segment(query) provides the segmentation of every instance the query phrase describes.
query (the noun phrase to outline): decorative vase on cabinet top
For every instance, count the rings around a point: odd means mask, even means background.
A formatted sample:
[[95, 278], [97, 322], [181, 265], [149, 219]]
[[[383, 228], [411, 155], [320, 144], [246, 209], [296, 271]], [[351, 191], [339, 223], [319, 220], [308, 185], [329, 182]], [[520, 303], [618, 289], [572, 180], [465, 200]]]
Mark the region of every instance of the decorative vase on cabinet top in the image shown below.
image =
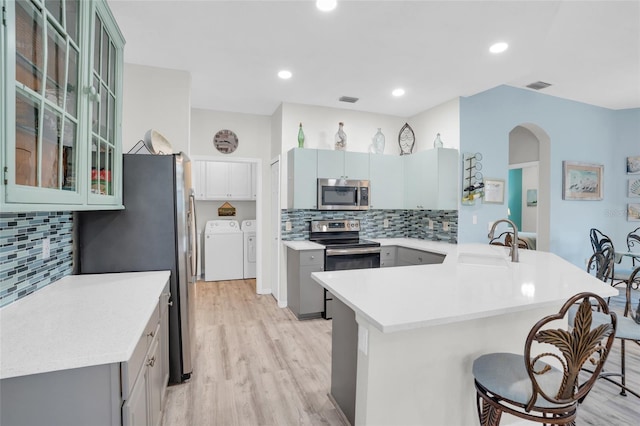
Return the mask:
[[344, 122], [339, 122], [339, 127], [338, 131], [335, 136], [335, 149], [338, 150], [342, 150], [342, 151], [346, 150], [347, 138], [347, 136], [343, 129]]
[[443, 141], [441, 140], [440, 133], [437, 133], [436, 139], [434, 140], [433, 147], [436, 148], [442, 148], [443, 146]]
[[378, 128], [377, 132], [372, 139], [372, 143], [371, 150], [372, 153], [381, 154], [384, 152], [385, 144], [385, 137], [383, 133], [381, 132], [381, 128]]
[[305, 137], [302, 126], [302, 124], [301, 122], [299, 126], [298, 139], [298, 146], [299, 148], [303, 148], [304, 147], [304, 143]]

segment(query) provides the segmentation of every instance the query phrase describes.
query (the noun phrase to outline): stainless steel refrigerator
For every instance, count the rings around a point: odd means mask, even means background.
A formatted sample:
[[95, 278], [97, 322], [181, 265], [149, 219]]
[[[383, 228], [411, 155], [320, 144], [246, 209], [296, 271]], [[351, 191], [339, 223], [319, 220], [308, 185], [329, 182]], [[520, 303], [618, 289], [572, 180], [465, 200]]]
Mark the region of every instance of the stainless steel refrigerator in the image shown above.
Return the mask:
[[169, 313], [169, 343], [170, 383], [179, 383], [190, 378], [192, 371], [192, 350], [194, 342], [193, 295], [196, 271], [196, 243], [195, 210], [191, 181], [190, 161], [184, 154], [162, 155], [124, 154], [123, 159], [123, 198], [124, 210], [110, 211], [79, 212], [75, 214], [76, 228], [76, 272], [80, 274], [171, 270], [170, 287], [171, 295]]

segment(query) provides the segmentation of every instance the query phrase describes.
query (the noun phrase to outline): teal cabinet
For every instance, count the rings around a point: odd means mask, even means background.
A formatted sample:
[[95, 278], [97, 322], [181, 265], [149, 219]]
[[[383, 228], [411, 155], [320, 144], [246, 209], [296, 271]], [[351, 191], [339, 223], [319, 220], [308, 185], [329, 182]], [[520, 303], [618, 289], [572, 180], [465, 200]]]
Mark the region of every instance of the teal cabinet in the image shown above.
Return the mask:
[[368, 180], [370, 176], [369, 163], [369, 153], [363, 153], [343, 151], [321, 150], [317, 150], [318, 160], [317, 170], [318, 172], [317, 178], [339, 178], [363, 180]]
[[318, 150], [301, 148], [292, 148], [287, 155], [287, 207], [290, 209], [317, 209], [317, 178]]
[[124, 40], [105, 1], [59, 1], [26, 0], [3, 2], [5, 20], [2, 29], [2, 80], [0, 84], [2, 95], [2, 125], [0, 136], [4, 150], [1, 160], [4, 174], [0, 192], [0, 205], [3, 211], [81, 210], [122, 208], [121, 177], [121, 109], [123, 52]]
[[404, 205], [406, 209], [431, 210], [457, 210], [458, 162], [458, 151], [454, 149], [438, 148], [420, 152], [403, 157], [404, 164], [405, 200]]
[[369, 158], [370, 162], [370, 209], [400, 209], [404, 208], [404, 176], [403, 157], [397, 156], [378, 154], [370, 154]]

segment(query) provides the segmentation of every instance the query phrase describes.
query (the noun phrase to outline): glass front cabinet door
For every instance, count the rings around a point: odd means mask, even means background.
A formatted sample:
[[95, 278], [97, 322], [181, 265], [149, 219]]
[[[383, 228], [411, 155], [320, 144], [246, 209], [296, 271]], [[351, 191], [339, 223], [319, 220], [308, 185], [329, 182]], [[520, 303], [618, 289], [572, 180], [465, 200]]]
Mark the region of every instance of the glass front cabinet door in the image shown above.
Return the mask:
[[1, 0], [3, 9], [2, 54], [3, 79], [2, 84], [2, 158], [3, 168], [2, 203], [3, 211], [47, 210], [56, 209], [83, 210], [121, 207], [121, 90], [124, 40], [104, 0]]

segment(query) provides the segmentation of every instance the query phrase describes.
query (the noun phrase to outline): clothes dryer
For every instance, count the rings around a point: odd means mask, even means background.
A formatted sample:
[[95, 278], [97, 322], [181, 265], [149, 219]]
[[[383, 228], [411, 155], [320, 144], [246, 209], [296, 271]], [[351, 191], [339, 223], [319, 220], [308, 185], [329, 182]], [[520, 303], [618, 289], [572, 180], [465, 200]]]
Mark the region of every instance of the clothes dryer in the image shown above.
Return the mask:
[[243, 279], [244, 272], [243, 261], [244, 257], [243, 252], [243, 233], [240, 228], [237, 220], [211, 220], [206, 223], [205, 230], [204, 259], [205, 277], [205, 281], [213, 281]]
[[257, 248], [256, 229], [256, 220], [243, 220], [241, 227], [244, 237], [244, 263], [243, 268], [244, 278], [256, 278], [256, 252]]

